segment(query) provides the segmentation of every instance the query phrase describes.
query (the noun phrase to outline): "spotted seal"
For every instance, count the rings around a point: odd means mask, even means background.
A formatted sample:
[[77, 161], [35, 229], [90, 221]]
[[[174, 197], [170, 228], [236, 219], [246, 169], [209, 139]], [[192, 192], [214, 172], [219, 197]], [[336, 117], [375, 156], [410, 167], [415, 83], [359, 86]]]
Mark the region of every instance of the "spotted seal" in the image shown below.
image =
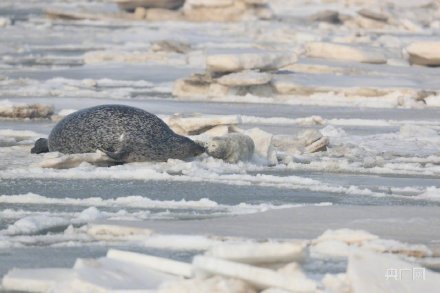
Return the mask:
[[57, 151], [65, 154], [88, 153], [101, 150], [114, 160], [120, 163], [146, 161], [165, 161], [171, 158], [176, 159], [185, 159], [199, 155], [204, 152], [204, 147], [185, 137], [175, 133], [158, 117], [141, 109], [123, 105], [100, 105], [75, 112], [62, 119], [52, 130], [47, 140], [43, 139], [37, 140], [31, 152], [36, 153], [51, 151]]

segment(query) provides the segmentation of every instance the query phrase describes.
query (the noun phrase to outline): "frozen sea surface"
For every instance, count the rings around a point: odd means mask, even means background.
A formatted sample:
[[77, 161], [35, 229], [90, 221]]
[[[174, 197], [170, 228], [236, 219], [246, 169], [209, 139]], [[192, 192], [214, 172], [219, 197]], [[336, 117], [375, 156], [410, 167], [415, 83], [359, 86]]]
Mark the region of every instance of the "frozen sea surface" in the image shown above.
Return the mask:
[[[298, 97], [294, 95], [280, 97], [258, 96], [227, 96], [218, 98], [180, 97], [173, 95], [174, 81], [205, 70], [205, 56], [213, 52], [242, 52], [256, 49], [285, 51], [293, 46], [299, 47], [308, 40], [333, 41], [348, 39], [363, 43], [353, 31], [345, 31], [343, 35], [335, 29], [303, 22], [306, 16], [324, 8], [349, 9], [332, 5], [296, 7], [300, 1], [273, 1], [273, 11], [283, 17], [276, 21], [248, 21], [237, 23], [216, 23], [65, 20], [51, 20], [42, 13], [48, 6], [74, 7], [85, 4], [98, 11], [113, 11], [116, 7], [103, 1], [74, 3], [62, 0], [22, 1], [5, 0], [0, 3], [0, 16], [10, 19], [12, 24], [0, 28], [0, 100], [18, 104], [52, 104], [56, 113], [109, 103], [136, 106], [165, 118], [173, 113], [211, 115], [240, 115], [242, 129], [260, 128], [275, 135], [297, 135], [306, 129], [315, 129], [329, 136], [330, 144], [327, 152], [295, 155], [291, 161], [269, 166], [254, 161], [233, 165], [205, 156], [186, 162], [174, 160], [164, 163], [138, 163], [106, 168], [85, 164], [66, 170], [45, 169], [38, 166], [44, 155], [29, 155], [34, 139], [48, 135], [55, 124], [52, 120], [0, 119], [0, 277], [12, 268], [53, 267], [71, 267], [76, 258], [99, 258], [110, 248], [128, 249], [185, 261], [189, 261], [197, 251], [177, 251], [150, 247], [138, 239], [95, 239], [80, 229], [90, 223], [124, 222], [131, 226], [151, 228], [159, 233], [219, 235], [260, 239], [313, 238], [328, 229], [349, 228], [367, 230], [382, 237], [426, 245], [440, 252], [440, 225], [438, 209], [440, 205], [440, 110], [434, 98], [423, 103], [400, 99], [392, 95], [383, 99], [371, 97], [347, 97], [337, 93]], [[438, 68], [365, 64], [306, 58], [299, 58], [300, 67], [280, 71], [277, 76], [313, 89], [322, 86], [335, 90], [352, 86], [386, 88], [439, 91]], [[399, 50], [386, 45], [388, 40], [402, 46], [412, 41], [438, 38], [438, 29], [417, 32], [387, 31], [366, 31], [372, 43], [386, 48], [390, 59], [402, 58]], [[162, 40], [177, 40], [190, 44], [191, 52], [158, 54], [150, 50], [150, 44]], [[326, 263], [308, 263], [304, 269], [311, 274], [336, 273], [344, 271], [345, 263]], [[301, 68], [311, 68], [317, 65], [324, 66], [337, 73], [295, 72]], [[111, 60], [96, 58], [105, 51]], [[141, 60], [132, 60], [126, 56], [140, 56]]]

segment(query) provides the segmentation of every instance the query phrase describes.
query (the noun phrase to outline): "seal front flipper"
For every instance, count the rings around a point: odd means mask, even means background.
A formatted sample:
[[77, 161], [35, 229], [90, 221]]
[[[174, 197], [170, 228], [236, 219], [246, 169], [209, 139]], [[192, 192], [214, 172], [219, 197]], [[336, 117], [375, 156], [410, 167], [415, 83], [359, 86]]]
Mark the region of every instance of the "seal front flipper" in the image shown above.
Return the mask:
[[114, 152], [103, 150], [105, 149], [98, 149], [101, 151], [106, 154], [106, 155], [112, 159], [117, 162], [124, 163], [126, 163], [128, 158], [130, 154], [130, 149], [126, 147], [123, 147], [118, 150]]
[[39, 138], [35, 143], [33, 148], [31, 149], [31, 153], [34, 154], [46, 153], [49, 152], [48, 141], [46, 138]]

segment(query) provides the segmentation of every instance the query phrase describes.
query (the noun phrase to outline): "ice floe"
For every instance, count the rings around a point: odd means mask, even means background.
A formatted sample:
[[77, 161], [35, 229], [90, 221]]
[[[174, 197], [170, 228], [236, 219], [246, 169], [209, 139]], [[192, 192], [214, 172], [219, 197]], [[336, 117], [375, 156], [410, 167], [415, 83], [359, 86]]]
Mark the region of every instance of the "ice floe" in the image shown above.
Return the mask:
[[249, 93], [260, 95], [267, 94], [271, 94], [272, 90], [270, 84], [272, 77], [268, 71], [272, 71], [295, 62], [297, 58], [295, 53], [291, 52], [265, 52], [254, 50], [250, 52], [222, 54], [214, 54], [206, 56], [206, 73], [202, 74], [195, 74], [187, 78], [176, 81], [174, 86], [173, 93], [178, 96], [198, 96], [203, 95], [214, 96], [237, 95], [245, 95]]
[[251, 137], [254, 143], [255, 149], [255, 153], [262, 158], [267, 161], [269, 165], [277, 164], [276, 154], [272, 143], [273, 135], [258, 128], [247, 129], [244, 133], [248, 136]]
[[211, 274], [240, 279], [250, 283], [250, 284], [258, 289], [265, 289], [273, 287], [284, 289], [296, 292], [313, 292], [316, 288], [315, 282], [307, 278], [292, 278], [294, 275], [287, 275], [268, 269], [255, 267], [245, 264], [207, 256], [196, 256], [193, 261], [194, 269], [204, 274], [213, 275]]
[[258, 244], [251, 243], [245, 244], [224, 244], [215, 246], [207, 251], [207, 255], [218, 258], [250, 264], [267, 264], [295, 262], [303, 260], [306, 254], [305, 250], [307, 243], [303, 241], [294, 242], [277, 243], [277, 242], [272, 243], [270, 242]]
[[0, 118], [24, 119], [26, 118], [30, 119], [41, 118], [50, 118], [54, 112], [53, 106], [38, 104], [18, 104], [14, 103], [9, 100], [0, 100]]
[[153, 234], [152, 230], [147, 229], [143, 228], [131, 227], [118, 226], [106, 224], [91, 224], [87, 226], [87, 233], [96, 239], [114, 239], [119, 237], [124, 238], [135, 235], [140, 235], [147, 236]]
[[189, 115], [176, 114], [165, 118], [164, 120], [176, 133], [184, 135], [195, 135], [203, 133], [212, 129], [218, 126], [227, 126], [238, 125], [241, 121], [240, 116], [231, 115], [227, 116], [209, 116], [197, 114]]
[[434, 288], [440, 287], [440, 275], [422, 267], [418, 267], [412, 264], [402, 260], [395, 256], [377, 254], [372, 252], [364, 251], [359, 251], [350, 255], [347, 271], [347, 275], [351, 283], [354, 292], [366, 293], [367, 292], [385, 292], [389, 293], [400, 292], [433, 292]]
[[342, 44], [326, 43], [318, 43], [310, 43], [306, 45], [306, 52], [307, 56], [317, 58], [323, 58], [344, 60], [364, 63], [381, 64], [386, 63], [386, 59], [384, 55], [376, 51], [353, 47]]
[[186, 19], [193, 21], [234, 21], [252, 18], [270, 19], [272, 17], [272, 13], [265, 0], [239, 0], [235, 1], [225, 0], [187, 0], [182, 10]]
[[124, 12], [117, 12], [107, 8], [106, 12], [96, 13], [93, 8], [73, 7], [60, 6], [48, 9], [45, 11], [48, 16], [55, 19], [74, 20], [119, 21], [132, 21], [136, 20], [157, 21], [191, 21], [198, 22], [211, 21], [222, 22], [237, 21], [249, 19], [270, 19], [272, 16], [272, 12], [266, 2], [261, 0], [242, 0], [238, 1], [220, 0], [192, 0], [184, 1], [180, 0], [162, 1], [153, 1], [113, 0]]
[[[334, 274], [324, 266], [325, 273], [322, 278], [311, 279], [308, 272], [303, 270], [302, 261], [309, 257], [307, 251], [317, 244], [304, 240], [265, 241], [261, 242], [250, 239], [240, 239], [222, 238], [221, 243], [214, 241], [196, 254], [191, 262], [184, 262], [142, 253], [114, 249], [110, 249], [105, 256], [97, 259], [78, 259], [71, 269], [60, 268], [32, 269], [12, 269], [3, 277], [2, 285], [5, 290], [19, 290], [27, 292], [84, 292], [88, 291], [101, 292], [120, 290], [126, 292], [152, 290], [165, 293], [178, 292], [228, 292], [232, 293], [275, 292], [318, 292], [322, 289], [340, 293], [355, 292], [412, 292], [419, 291], [428, 292], [440, 282], [440, 275], [416, 263], [410, 262], [401, 256], [407, 246], [402, 244], [402, 250], [391, 255], [386, 251], [374, 251], [367, 247], [359, 247], [359, 243], [367, 243], [371, 241], [382, 241], [368, 232], [345, 230], [325, 232], [318, 241], [341, 241], [334, 238], [342, 239], [347, 246], [356, 246], [343, 256], [349, 261], [343, 273]], [[175, 235], [160, 235], [145, 233], [141, 230], [131, 230], [147, 241], [151, 238], [163, 237], [163, 241], [170, 241]], [[193, 242], [193, 247], [197, 247], [197, 243], [204, 243], [208, 238], [201, 236], [181, 236], [183, 247], [186, 238]], [[172, 250], [181, 246], [177, 240]], [[333, 246], [338, 251], [334, 243], [329, 243], [329, 247]]]
[[38, 164], [42, 168], [47, 168], [64, 169], [73, 168], [78, 166], [86, 162], [92, 164], [99, 166], [110, 166], [115, 164], [114, 160], [110, 158], [102, 152], [98, 150], [98, 151], [94, 153], [74, 154], [69, 154], [65, 155], [58, 153], [52, 153], [45, 155], [45, 158]]
[[[212, 74], [222, 74], [235, 72], [239, 72], [245, 70], [258, 70], [265, 71], [277, 69], [295, 62], [297, 58], [295, 54], [271, 52], [252, 52], [248, 53], [236, 53], [212, 55], [207, 56], [206, 63], [207, 71]], [[242, 76], [246, 76], [244, 72]]]
[[409, 62], [416, 65], [435, 66], [440, 66], [440, 53], [439, 55], [440, 47], [440, 42], [414, 42], [405, 49], [409, 56]]
[[312, 153], [320, 151], [325, 151], [329, 142], [328, 138], [323, 136], [320, 132], [314, 129], [306, 130], [300, 133], [296, 136], [278, 135], [274, 136], [273, 143], [274, 147], [279, 151], [294, 154], [308, 153]]
[[259, 85], [268, 84], [271, 80], [272, 77], [269, 73], [252, 71], [240, 71], [240, 72], [224, 75], [218, 78], [217, 82], [222, 85], [227, 86], [244, 86]]
[[55, 286], [57, 282], [63, 282], [73, 277], [75, 273], [70, 269], [49, 268], [49, 269], [32, 270], [20, 269], [10, 271], [2, 280], [2, 286], [10, 290], [14, 290], [28, 292], [49, 292]]
[[320, 236], [312, 241], [312, 245], [310, 249], [311, 253], [316, 257], [333, 258], [348, 258], [352, 253], [356, 253], [359, 249], [382, 253], [387, 253], [396, 254], [407, 257], [411, 257], [422, 258], [431, 257], [433, 253], [429, 248], [424, 245], [419, 245], [403, 243], [395, 240], [381, 239], [377, 236], [361, 230], [340, 229], [338, 230], [329, 230], [325, 232]]

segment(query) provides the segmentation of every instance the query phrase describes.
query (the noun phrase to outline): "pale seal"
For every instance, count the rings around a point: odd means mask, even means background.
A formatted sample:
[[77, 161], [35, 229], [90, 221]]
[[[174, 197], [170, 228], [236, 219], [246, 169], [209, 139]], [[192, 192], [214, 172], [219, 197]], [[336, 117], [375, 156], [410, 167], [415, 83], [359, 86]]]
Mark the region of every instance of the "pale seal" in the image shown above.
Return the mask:
[[251, 159], [254, 153], [255, 146], [253, 140], [248, 136], [243, 134], [237, 133], [230, 133], [225, 135], [212, 138], [211, 140], [207, 142], [205, 146], [207, 154], [215, 158], [221, 159], [229, 163], [236, 163], [239, 161], [246, 161]]
[[92, 153], [97, 150], [101, 150], [114, 160], [120, 163], [146, 161], [165, 161], [169, 159], [187, 159], [204, 153], [204, 148], [190, 139], [175, 133], [158, 117], [141, 109], [123, 105], [101, 105], [72, 113], [61, 120], [53, 129], [48, 138], [46, 148], [44, 139], [38, 139], [31, 152], [36, 153], [48, 151], [57, 151], [64, 154], [85, 153]]

